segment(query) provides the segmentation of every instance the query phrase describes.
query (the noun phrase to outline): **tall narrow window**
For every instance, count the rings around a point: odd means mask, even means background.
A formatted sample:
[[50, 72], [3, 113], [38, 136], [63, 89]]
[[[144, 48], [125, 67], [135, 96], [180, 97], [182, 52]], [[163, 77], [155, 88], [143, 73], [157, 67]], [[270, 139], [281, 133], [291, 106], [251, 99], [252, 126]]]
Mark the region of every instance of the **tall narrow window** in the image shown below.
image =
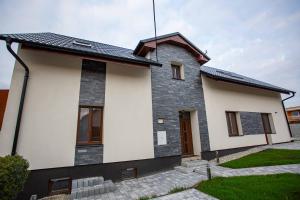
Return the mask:
[[262, 119], [264, 130], [266, 134], [270, 134], [272, 133], [272, 129], [270, 123], [269, 117], [267, 113], [263, 113], [262, 114], [261, 113]]
[[238, 125], [237, 126], [236, 112], [226, 112], [226, 117], [228, 129], [229, 136], [239, 136]]
[[180, 79], [178, 80], [182, 79], [181, 74], [181, 67], [178, 65], [171, 64], [173, 65], [171, 65], [172, 71], [173, 79]]
[[92, 107], [80, 106], [79, 111], [78, 127], [77, 140], [77, 144], [102, 144], [102, 133], [103, 113], [103, 108], [99, 107]]

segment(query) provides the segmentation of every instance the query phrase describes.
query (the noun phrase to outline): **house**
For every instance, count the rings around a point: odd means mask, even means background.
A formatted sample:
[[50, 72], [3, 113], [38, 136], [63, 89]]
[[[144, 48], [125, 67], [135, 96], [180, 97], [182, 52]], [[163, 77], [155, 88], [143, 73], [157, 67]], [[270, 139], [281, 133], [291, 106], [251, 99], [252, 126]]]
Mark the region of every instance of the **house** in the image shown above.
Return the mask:
[[[134, 50], [52, 33], [29, 33], [27, 34], [1, 34], [0, 39], [5, 40], [9, 51], [17, 60], [14, 68], [8, 100], [0, 136], [0, 156], [18, 153], [30, 162], [31, 173], [23, 195], [38, 194], [44, 196], [47, 192], [49, 179], [69, 176], [73, 178], [89, 177], [101, 175], [112, 180], [119, 180], [126, 176], [139, 176], [180, 165], [182, 157], [197, 156], [208, 160], [214, 158], [217, 150], [222, 155], [238, 152], [254, 146], [277, 143], [290, 142], [291, 137], [280, 93], [294, 95], [292, 91], [234, 73], [205, 66], [210, 58], [187, 39], [178, 32], [140, 41]], [[9, 46], [13, 41], [20, 44], [16, 55]], [[19, 110], [19, 103], [23, 109]]]
[[286, 112], [288, 119], [288, 121], [290, 125], [292, 136], [295, 138], [300, 138], [300, 106], [296, 106], [294, 107], [290, 107], [286, 108]]

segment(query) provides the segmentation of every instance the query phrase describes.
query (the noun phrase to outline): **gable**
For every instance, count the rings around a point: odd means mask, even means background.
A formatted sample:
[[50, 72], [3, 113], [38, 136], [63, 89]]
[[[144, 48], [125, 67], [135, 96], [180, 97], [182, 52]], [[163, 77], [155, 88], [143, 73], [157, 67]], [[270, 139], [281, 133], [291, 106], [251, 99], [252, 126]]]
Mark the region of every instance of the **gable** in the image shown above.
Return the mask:
[[182, 35], [179, 33], [172, 33], [174, 34], [162, 35], [164, 36], [159, 36], [156, 38], [151, 38], [143, 40], [141, 40], [135, 49], [133, 53], [136, 55], [141, 56], [145, 56], [148, 52], [152, 51], [156, 48], [156, 43], [158, 44], [157, 45], [164, 44], [166, 43], [178, 46], [183, 48], [190, 52], [196, 59], [200, 64], [203, 64], [209, 61], [210, 59], [209, 57], [194, 45]]

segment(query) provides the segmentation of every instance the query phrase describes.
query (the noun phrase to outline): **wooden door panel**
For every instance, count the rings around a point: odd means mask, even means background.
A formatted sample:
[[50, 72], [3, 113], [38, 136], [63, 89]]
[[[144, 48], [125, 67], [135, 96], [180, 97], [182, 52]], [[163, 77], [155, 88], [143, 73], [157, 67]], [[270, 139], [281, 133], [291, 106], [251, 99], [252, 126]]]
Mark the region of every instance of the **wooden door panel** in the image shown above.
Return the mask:
[[186, 156], [187, 155], [193, 155], [193, 146], [192, 135], [191, 124], [190, 113], [188, 112], [180, 112], [179, 119], [180, 117], [180, 129], [181, 139], [182, 151], [182, 155]]

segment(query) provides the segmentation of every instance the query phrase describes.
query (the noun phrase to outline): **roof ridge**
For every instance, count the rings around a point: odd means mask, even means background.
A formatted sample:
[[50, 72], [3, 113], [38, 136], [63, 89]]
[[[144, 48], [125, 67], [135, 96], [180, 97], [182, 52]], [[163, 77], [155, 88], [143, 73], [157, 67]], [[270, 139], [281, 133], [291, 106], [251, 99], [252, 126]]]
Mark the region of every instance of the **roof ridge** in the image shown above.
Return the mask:
[[181, 36], [183, 35], [179, 32], [175, 32], [171, 33], [160, 35], [156, 37], [145, 38], [145, 39], [140, 40], [140, 42], [145, 42], [151, 40], [149, 41], [156, 39], [156, 38], [160, 38], [167, 37], [175, 35], [181, 35]]

